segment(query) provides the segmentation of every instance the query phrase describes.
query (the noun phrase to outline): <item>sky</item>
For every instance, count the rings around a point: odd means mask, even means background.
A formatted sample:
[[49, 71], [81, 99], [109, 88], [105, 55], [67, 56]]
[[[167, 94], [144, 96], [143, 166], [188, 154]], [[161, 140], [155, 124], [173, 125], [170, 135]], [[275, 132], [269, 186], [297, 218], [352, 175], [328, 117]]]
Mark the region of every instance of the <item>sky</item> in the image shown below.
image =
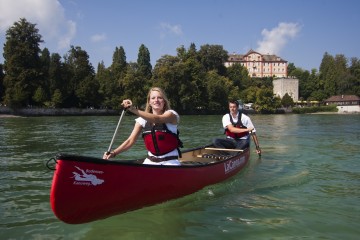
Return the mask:
[[90, 62], [95, 69], [102, 60], [107, 68], [112, 64], [112, 57], [116, 47], [124, 47], [127, 62], [136, 62], [140, 46], [143, 44], [149, 49], [152, 66], [164, 55], [176, 56], [176, 49], [182, 46], [188, 49], [193, 42], [198, 51], [202, 45], [221, 45], [228, 53], [245, 54], [251, 49], [263, 54], [274, 54], [304, 70], [319, 69], [323, 57], [326, 52], [331, 55], [343, 54], [348, 59], [355, 57], [360, 58], [360, 0], [270, 0], [254, 0], [250, 1], [238, 0], [126, 0], [0, 0], [0, 63], [4, 63], [3, 48], [6, 38], [6, 31], [22, 18], [36, 25], [44, 42], [39, 46], [48, 48], [51, 53], [59, 53], [62, 57], [70, 50], [70, 46], [79, 46], [88, 53]]

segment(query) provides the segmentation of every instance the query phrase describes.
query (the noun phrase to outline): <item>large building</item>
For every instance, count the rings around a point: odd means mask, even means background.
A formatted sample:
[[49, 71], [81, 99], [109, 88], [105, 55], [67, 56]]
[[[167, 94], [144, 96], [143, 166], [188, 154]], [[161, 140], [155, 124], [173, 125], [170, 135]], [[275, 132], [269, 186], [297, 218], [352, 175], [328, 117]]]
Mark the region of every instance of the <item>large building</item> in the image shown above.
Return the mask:
[[235, 64], [240, 64], [247, 68], [250, 77], [264, 77], [287, 78], [287, 70], [288, 62], [285, 60], [275, 55], [261, 54], [253, 50], [251, 50], [244, 55], [234, 53], [229, 55], [228, 61], [225, 64], [226, 68]]

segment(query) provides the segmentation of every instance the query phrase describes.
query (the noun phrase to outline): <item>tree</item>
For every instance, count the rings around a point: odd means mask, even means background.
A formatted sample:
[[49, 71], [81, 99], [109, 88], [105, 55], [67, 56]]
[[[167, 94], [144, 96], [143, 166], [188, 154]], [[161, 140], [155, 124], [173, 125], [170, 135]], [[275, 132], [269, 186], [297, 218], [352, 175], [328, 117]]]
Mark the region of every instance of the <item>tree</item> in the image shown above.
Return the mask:
[[211, 112], [218, 113], [222, 112], [225, 109], [227, 109], [227, 105], [229, 98], [229, 94], [231, 90], [232, 86], [233, 88], [231, 81], [227, 78], [223, 76], [221, 76], [215, 71], [210, 71], [209, 73], [208, 71], [206, 78], [207, 86], [207, 90], [209, 98], [209, 109]]
[[115, 92], [119, 89], [119, 85], [112, 74], [111, 69], [107, 69], [105, 66], [103, 61], [98, 64], [97, 70], [96, 79], [99, 84], [99, 94], [102, 96], [103, 100], [101, 106], [107, 108], [114, 108], [114, 109], [118, 108], [120, 103], [120, 99], [116, 98], [117, 94], [123, 94]]
[[[50, 55], [50, 60], [48, 76], [49, 94], [51, 97], [51, 101], [52, 101], [51, 105], [54, 106], [58, 107], [62, 106], [63, 100], [69, 95], [69, 91], [68, 89], [69, 83], [65, 80], [67, 79], [65, 70], [64, 65], [61, 61], [61, 58], [59, 54], [55, 53], [54, 53]], [[56, 94], [58, 96], [53, 96]], [[53, 101], [55, 98], [55, 102]]]
[[54, 107], [60, 107], [63, 101], [63, 99], [61, 91], [58, 89], [56, 89], [53, 94], [51, 100], [53, 108]]
[[288, 76], [294, 76], [293, 73], [294, 70], [296, 70], [296, 68], [294, 64], [295, 63], [289, 63], [287, 67], [287, 72]]
[[77, 47], [71, 46], [67, 56], [65, 56], [65, 62], [70, 71], [70, 79], [69, 83], [70, 89], [70, 95], [67, 101], [70, 106], [77, 107], [82, 107], [86, 106], [90, 104], [95, 104], [94, 99], [88, 100], [86, 96], [98, 97], [100, 94], [96, 94], [99, 89], [99, 84], [96, 82], [94, 69], [89, 61], [89, 57], [86, 51], [81, 49], [78, 45]]
[[135, 63], [133, 64], [129, 64], [126, 71], [126, 74], [123, 80], [124, 92], [123, 100], [124, 99], [132, 99], [133, 105], [138, 107], [142, 107], [146, 102], [145, 96], [146, 96], [148, 88], [147, 90], [144, 83], [145, 80], [141, 77], [137, 68], [137, 64]]
[[328, 97], [329, 97], [336, 94], [336, 77], [337, 79], [336, 72], [336, 67], [334, 58], [326, 52], [323, 57], [319, 70], [320, 70], [320, 79], [324, 84], [324, 92], [327, 98]]
[[98, 93], [99, 88], [99, 84], [94, 78], [94, 76], [90, 75], [87, 76], [87, 77], [80, 82], [78, 87], [76, 90], [76, 95], [79, 99], [80, 101], [81, 107], [98, 107], [101, 103], [101, 98], [99, 92]]
[[179, 62], [177, 65], [178, 77], [179, 79], [177, 84], [180, 85], [180, 89], [178, 93], [180, 98], [181, 107], [184, 112], [196, 112], [198, 108], [206, 107], [208, 98], [206, 88], [206, 73], [204, 69], [199, 61], [197, 61], [195, 57], [189, 56], [185, 62]]
[[139, 76], [145, 80], [150, 80], [152, 76], [152, 66], [150, 60], [150, 53], [148, 49], [146, 48], [144, 44], [142, 44], [139, 49], [137, 61]]
[[285, 94], [281, 100], [281, 102], [282, 106], [286, 107], [286, 108], [294, 106], [294, 102], [292, 97], [287, 93], [285, 93]]
[[275, 113], [277, 108], [281, 107], [281, 99], [273, 94], [273, 90], [270, 88], [263, 87], [256, 92], [256, 96], [255, 109], [260, 112], [263, 113]]
[[112, 63], [110, 67], [112, 74], [114, 77], [116, 81], [120, 82], [121, 78], [125, 75], [127, 67], [126, 56], [125, 52], [123, 47], [121, 46], [120, 48], [116, 47], [114, 52], [112, 60], [113, 59]]
[[42, 102], [39, 102], [40, 105], [44, 103], [47, 99], [48, 101], [50, 97], [50, 89], [49, 83], [50, 85], [49, 79], [50, 59], [50, 53], [48, 49], [46, 48], [45, 48], [41, 51], [40, 58], [40, 62], [41, 66], [40, 68], [41, 70], [39, 78], [39, 87], [43, 90], [44, 96], [45, 97]]
[[243, 90], [248, 86], [251, 81], [251, 79], [248, 75], [248, 73], [247, 68], [243, 66], [240, 64], [235, 64], [227, 68], [227, 72], [226, 76], [232, 81], [234, 86], [239, 87], [237, 88]]
[[33, 97], [34, 102], [37, 103], [38, 106], [42, 106], [44, 104], [47, 99], [47, 95], [44, 89], [42, 88], [44, 87], [39, 86], [36, 90]]
[[5, 92], [5, 103], [12, 107], [20, 107], [34, 104], [33, 96], [37, 88], [41, 85], [39, 80], [41, 71], [40, 50], [39, 45], [42, 41], [42, 37], [38, 32], [36, 25], [29, 22], [24, 18], [21, 18], [20, 21], [13, 23], [15, 24], [6, 31], [6, 41], [4, 45], [4, 69], [6, 73], [4, 80]]
[[349, 86], [349, 88], [352, 94], [354, 94], [358, 96], [360, 96], [360, 61], [359, 59], [354, 57], [355, 58], [351, 58], [351, 64], [349, 68], [349, 70], [351, 77], [349, 80], [350, 81]]
[[5, 77], [3, 70], [3, 64], [0, 64], [0, 105], [1, 103], [5, 92], [4, 85], [3, 80], [4, 82], [4, 75]]
[[224, 50], [222, 45], [211, 45], [207, 44], [202, 46], [201, 46], [199, 52], [198, 50], [198, 54], [200, 61], [206, 70], [207, 71], [216, 70], [219, 74], [224, 76], [226, 71], [226, 67], [224, 65], [228, 58], [228, 51]]
[[179, 94], [181, 86], [180, 84], [182, 77], [182, 70], [180, 66], [180, 58], [168, 55], [163, 55], [157, 62], [154, 68], [152, 80], [153, 85], [161, 87], [165, 92], [169, 98], [171, 103], [171, 107], [175, 109], [181, 114], [183, 107], [181, 104], [181, 97]]

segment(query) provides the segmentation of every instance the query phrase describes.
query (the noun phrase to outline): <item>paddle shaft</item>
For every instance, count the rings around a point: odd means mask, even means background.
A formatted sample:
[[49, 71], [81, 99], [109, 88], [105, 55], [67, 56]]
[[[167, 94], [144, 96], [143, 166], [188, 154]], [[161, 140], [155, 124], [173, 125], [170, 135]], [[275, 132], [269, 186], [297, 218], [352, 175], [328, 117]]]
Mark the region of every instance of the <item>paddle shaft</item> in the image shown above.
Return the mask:
[[116, 128], [114, 133], [110, 144], [108, 149], [107, 154], [110, 154], [114, 141], [118, 131], [118, 129], [122, 120], [123, 116], [125, 113], [125, 109], [123, 109], [123, 110], [120, 117]]

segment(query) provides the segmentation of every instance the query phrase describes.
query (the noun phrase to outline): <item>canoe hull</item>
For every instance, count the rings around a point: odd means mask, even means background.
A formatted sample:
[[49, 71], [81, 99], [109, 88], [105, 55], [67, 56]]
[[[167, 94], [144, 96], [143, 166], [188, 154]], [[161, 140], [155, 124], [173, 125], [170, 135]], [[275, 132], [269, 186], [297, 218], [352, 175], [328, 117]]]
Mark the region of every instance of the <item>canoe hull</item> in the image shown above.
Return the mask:
[[53, 212], [60, 220], [70, 224], [75, 224], [84, 223], [109, 217], [118, 214], [141, 208], [184, 196], [195, 192], [209, 185], [220, 182], [234, 175], [242, 169], [247, 163], [249, 159], [249, 149], [242, 153], [228, 159], [214, 162], [210, 164], [175, 166], [165, 166], [138, 164], [128, 161], [108, 161], [87, 157], [67, 155], [58, 155], [56, 160], [57, 162], [52, 184], [50, 196], [50, 201]]

